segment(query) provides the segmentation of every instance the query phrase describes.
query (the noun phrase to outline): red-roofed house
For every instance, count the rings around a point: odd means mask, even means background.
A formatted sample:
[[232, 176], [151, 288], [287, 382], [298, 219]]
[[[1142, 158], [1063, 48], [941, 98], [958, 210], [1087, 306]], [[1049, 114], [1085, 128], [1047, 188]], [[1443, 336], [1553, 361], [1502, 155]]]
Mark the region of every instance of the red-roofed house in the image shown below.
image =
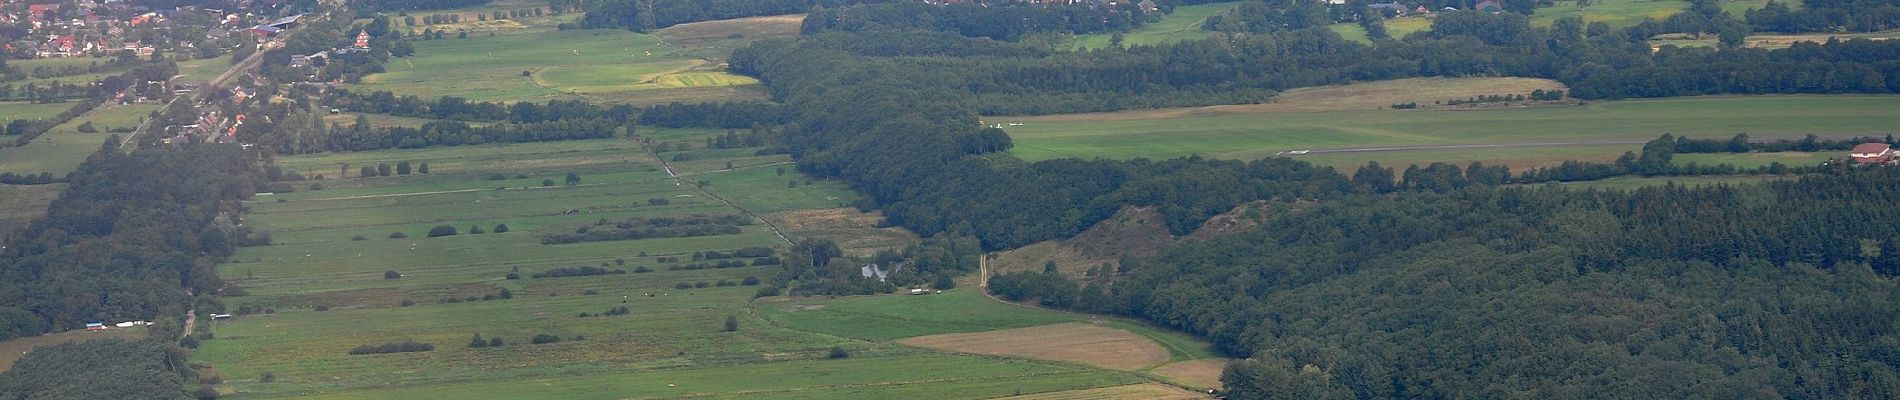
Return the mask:
[[1868, 143], [1855, 146], [1850, 151], [1850, 157], [1855, 164], [1889, 164], [1894, 163], [1896, 159], [1896, 155], [1891, 146], [1886, 143]]

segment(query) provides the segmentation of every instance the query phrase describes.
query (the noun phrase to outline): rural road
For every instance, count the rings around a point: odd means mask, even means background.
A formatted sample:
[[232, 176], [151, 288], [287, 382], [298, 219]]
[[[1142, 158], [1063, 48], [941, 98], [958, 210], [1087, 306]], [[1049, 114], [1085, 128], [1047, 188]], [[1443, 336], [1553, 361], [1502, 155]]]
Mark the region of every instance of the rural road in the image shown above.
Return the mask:
[[[1476, 144], [1411, 146], [1372, 147], [1304, 150], [1300, 155], [1334, 153], [1375, 152], [1432, 150], [1469, 149], [1545, 147], [1600, 145], [1642, 144], [1649, 142], [1645, 140], [1607, 140], [1605, 141], [1568, 142], [1520, 143]], [[1289, 151], [1282, 151], [1274, 155], [1296, 155]]]
[[[776, 225], [752, 211], [715, 194], [694, 183], [693, 188], [705, 196], [715, 199], [759, 221], [767, 227], [769, 231], [778, 237], [788, 245], [794, 244]], [[679, 174], [674, 171], [664, 157], [659, 156], [657, 152], [652, 152], [652, 156], [661, 163], [666, 172], [676, 180], [675, 185], [681, 184], [676, 179], [695, 175], [700, 175], [718, 172], [732, 171], [733, 169], [693, 174]], [[754, 168], [767, 166], [789, 164], [790, 162], [743, 167], [739, 168]]]

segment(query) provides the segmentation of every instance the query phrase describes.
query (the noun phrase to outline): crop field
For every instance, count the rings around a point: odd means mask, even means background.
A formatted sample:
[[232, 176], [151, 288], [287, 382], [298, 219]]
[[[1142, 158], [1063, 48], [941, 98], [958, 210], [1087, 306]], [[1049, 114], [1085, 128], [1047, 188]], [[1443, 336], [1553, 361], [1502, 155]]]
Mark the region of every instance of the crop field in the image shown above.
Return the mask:
[[[542, 235], [571, 232], [596, 220], [760, 212], [801, 227], [785, 231], [794, 240], [839, 224], [801, 218], [856, 200], [840, 183], [807, 179], [784, 164], [743, 164], [725, 170], [723, 162], [752, 160], [758, 148], [688, 150], [713, 167], [676, 178], [639, 141], [607, 139], [280, 156], [280, 168], [328, 179], [294, 182], [295, 191], [257, 196], [243, 224], [272, 233], [273, 245], [243, 248], [218, 273], [248, 294], [226, 298], [228, 308], [249, 307], [271, 311], [205, 323], [217, 335], [193, 353], [193, 361], [210, 363], [225, 382], [217, 387], [230, 398], [312, 397], [341, 399], [484, 398], [609, 399], [677, 397], [860, 398], [987, 398], [1155, 383], [1151, 375], [1028, 359], [951, 353], [831, 332], [910, 328], [925, 333], [989, 330], [999, 325], [991, 320], [958, 321], [958, 313], [920, 325], [894, 315], [861, 315], [857, 325], [794, 326], [761, 316], [776, 306], [804, 300], [752, 299], [757, 287], [737, 284], [749, 278], [771, 279], [778, 267], [686, 268], [697, 251], [787, 246], [766, 224], [744, 225], [738, 234], [543, 245]], [[1081, 317], [996, 303], [966, 289], [967, 296], [879, 296], [838, 299], [924, 302], [965, 299], [972, 308], [1014, 315], [1006, 325], [1067, 322]], [[400, 162], [429, 163], [431, 173], [359, 178], [361, 166]], [[367, 355], [346, 354], [354, 346], [407, 341], [433, 344], [433, 351]], [[724, 131], [655, 129], [641, 132], [657, 140], [693, 143]], [[537, 278], [532, 275], [574, 265], [626, 270], [617, 274]], [[473, 335], [504, 340], [502, 347], [468, 347]], [[437, 224], [457, 227], [459, 235], [427, 237]], [[1158, 342], [1170, 349], [1194, 342], [1177, 336]], [[1141, 336], [1164, 335], [1153, 327], [1125, 327]], [[545, 334], [562, 339], [535, 345], [529, 338]], [[848, 350], [847, 359], [827, 357], [833, 346]], [[721, 329], [729, 316], [739, 323], [736, 332]], [[565, 183], [568, 172], [581, 178], [574, 186]], [[624, 306], [624, 316], [605, 313]]]
[[1014, 396], [1002, 398], [1006, 400], [1184, 400], [1205, 399], [1209, 397], [1200, 393], [1186, 391], [1179, 388], [1162, 384], [1150, 383], [1141, 384], [1069, 391]]
[[[42, 119], [51, 118], [63, 111], [70, 109], [74, 104], [70, 103], [41, 103], [19, 102], [0, 102], [0, 121], [9, 122], [16, 119]], [[7, 135], [0, 135], [1, 138]]]
[[[1546, 165], [1566, 159], [1610, 159], [1666, 132], [1701, 137], [1726, 137], [1745, 132], [1758, 139], [1796, 137], [1810, 133], [1832, 137], [1888, 134], [1900, 119], [1890, 111], [1900, 106], [1900, 96], [1729, 96], [1599, 102], [1584, 104], [1454, 111], [1369, 109], [1278, 113], [1271, 107], [1240, 106], [1014, 118], [990, 118], [1024, 124], [1007, 128], [1017, 146], [1010, 152], [1030, 161], [1065, 157], [1166, 158], [1197, 154], [1214, 158], [1257, 159], [1306, 149], [1312, 153], [1292, 156], [1307, 157], [1333, 165], [1354, 165], [1369, 161], [1479, 161], [1523, 167]], [[1411, 151], [1438, 152], [1422, 157], [1399, 155]]]
[[675, 88], [700, 89], [756, 84], [755, 80], [714, 70], [708, 61], [680, 54], [654, 36], [619, 30], [569, 30], [449, 39], [416, 42], [416, 56], [390, 61], [387, 72], [368, 76], [356, 90], [384, 90], [427, 98], [457, 96], [478, 101], [543, 101], [548, 99], [598, 96], [626, 100], [647, 91], [663, 92]]
[[[1148, 24], [1130, 32], [1123, 33], [1124, 39], [1122, 43], [1124, 46], [1160, 44], [1196, 40], [1207, 37], [1210, 32], [1203, 29], [1204, 23], [1209, 17], [1234, 8], [1239, 2], [1221, 2], [1204, 4], [1179, 6], [1171, 13], [1164, 16], [1161, 21]], [[1105, 48], [1110, 46], [1113, 33], [1100, 33], [1076, 36], [1071, 47], [1076, 50]]]
[[682, 51], [694, 57], [717, 61], [722, 60], [734, 50], [758, 40], [797, 36], [806, 14], [753, 17], [688, 23], [664, 28], [654, 32], [668, 44], [676, 46]]
[[[109, 128], [135, 128], [143, 118], [160, 107], [156, 104], [134, 104], [127, 106], [110, 105], [96, 108], [86, 114], [53, 128], [27, 145], [0, 149], [0, 172], [27, 173], [51, 173], [57, 176], [62, 176], [75, 169], [89, 156], [97, 150], [112, 133], [107, 132]], [[98, 131], [94, 133], [79, 132], [78, 127], [89, 121], [93, 122]]]
[[1110, 369], [1128, 371], [1157, 366], [1169, 359], [1168, 351], [1147, 338], [1128, 331], [1083, 323], [1065, 323], [1059, 324], [971, 333], [955, 333], [915, 337], [902, 340], [903, 344], [964, 353], [1021, 356], [1031, 358], [1084, 364]]

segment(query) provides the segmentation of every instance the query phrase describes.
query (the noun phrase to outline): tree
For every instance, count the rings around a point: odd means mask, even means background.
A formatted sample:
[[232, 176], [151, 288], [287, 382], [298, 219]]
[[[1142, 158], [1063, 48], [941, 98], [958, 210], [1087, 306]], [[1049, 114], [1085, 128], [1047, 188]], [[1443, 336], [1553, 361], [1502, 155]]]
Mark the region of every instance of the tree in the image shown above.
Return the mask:
[[739, 322], [735, 316], [728, 316], [724, 322], [724, 332], [736, 332], [739, 328]]
[[543, 187], [550, 187], [554, 185], [554, 181], [551, 179], [544, 179], [541, 183], [542, 188]]
[[581, 178], [575, 173], [566, 173], [565, 182], [566, 186], [573, 186], [577, 185], [581, 182]]
[[[498, 296], [502, 299], [512, 299], [514, 296], [511, 290], [507, 288], [501, 288]], [[509, 274], [515, 274], [513, 271]]]
[[420, 163], [417, 170], [421, 174], [429, 174], [430, 169], [428, 163]]
[[472, 225], [469, 229], [469, 234], [481, 234], [485, 233], [483, 229], [478, 225]]
[[399, 279], [403, 277], [403, 275], [397, 271], [391, 270], [385, 271], [385, 279], [391, 279], [389, 280]]
[[393, 232], [386, 236], [390, 239], [396, 239], [407, 238], [406, 234], [399, 232]]
[[561, 339], [558, 335], [544, 334], [537, 334], [531, 338], [531, 344], [543, 344], [559, 342]]
[[376, 168], [377, 175], [386, 177], [392, 175], [392, 169], [390, 165], [386, 163], [379, 163]]
[[378, 176], [377, 168], [370, 166], [363, 166], [360, 171], [359, 177], [373, 177]]
[[832, 359], [843, 359], [849, 357], [849, 352], [845, 349], [839, 346], [835, 346], [828, 352], [828, 357]]
[[1891, 277], [1900, 277], [1900, 239], [1880, 240], [1879, 249], [1879, 253], [1870, 263], [1870, 267], [1879, 274]]
[[483, 348], [488, 347], [489, 340], [484, 339], [479, 333], [475, 333], [468, 346], [468, 347], [473, 348]]
[[503, 224], [497, 224], [491, 232], [498, 233], [505, 233], [509, 231], [508, 225]]
[[437, 237], [456, 235], [457, 232], [455, 227], [447, 225], [439, 225], [434, 227], [428, 232], [427, 236], [432, 238]]
[[411, 165], [409, 161], [400, 161], [396, 166], [396, 173], [399, 175], [409, 175], [411, 172]]
[[504, 343], [503, 339], [499, 337], [492, 337], [490, 339], [488, 347], [503, 347]]

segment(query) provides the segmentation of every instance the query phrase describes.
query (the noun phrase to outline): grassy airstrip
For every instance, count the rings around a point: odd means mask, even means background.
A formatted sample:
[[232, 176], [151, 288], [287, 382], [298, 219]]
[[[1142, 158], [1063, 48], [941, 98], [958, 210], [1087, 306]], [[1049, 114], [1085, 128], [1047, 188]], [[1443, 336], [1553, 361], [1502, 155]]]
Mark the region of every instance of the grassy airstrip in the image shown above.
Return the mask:
[[[1390, 147], [1496, 144], [1584, 143], [1571, 146], [1439, 149], [1445, 160], [1474, 160], [1520, 166], [1545, 163], [1524, 161], [1609, 158], [1641, 146], [1633, 143], [1652, 139], [1664, 132], [1702, 137], [1726, 137], [1745, 132], [1758, 139], [1798, 136], [1813, 133], [1829, 136], [1883, 135], [1893, 131], [1897, 118], [1891, 111], [1900, 108], [1900, 96], [1728, 96], [1598, 102], [1585, 105], [1452, 111], [1434, 110], [1361, 110], [1302, 112], [1226, 113], [1181, 113], [1171, 118], [1119, 119], [1117, 113], [1023, 118], [992, 118], [999, 121], [1022, 121], [1025, 125], [1007, 128], [1016, 144], [1012, 153], [1029, 161], [1068, 157], [1165, 158], [1198, 154], [1215, 158], [1256, 159], [1288, 151]], [[1388, 160], [1401, 152], [1315, 153], [1307, 155], [1346, 165]]]
[[[570, 231], [594, 219], [732, 213], [832, 209], [856, 199], [844, 186], [793, 173], [780, 156], [753, 156], [759, 148], [668, 151], [661, 158], [691, 153], [695, 161], [672, 164], [689, 176], [675, 180], [637, 141], [614, 139], [357, 152], [280, 157], [279, 166], [304, 174], [325, 174], [329, 180], [295, 182], [297, 191], [256, 197], [244, 224], [272, 232], [274, 245], [244, 248], [218, 272], [249, 294], [225, 298], [229, 307], [254, 306], [277, 312], [210, 323], [216, 337], [192, 353], [193, 361], [212, 364], [229, 398], [313, 397], [335, 399], [491, 398], [596, 399], [695, 397], [840, 398], [981, 398], [1129, 386], [1161, 380], [1148, 373], [1106, 370], [1059, 362], [948, 353], [897, 344], [897, 338], [1074, 321], [1085, 317], [991, 302], [968, 288], [933, 296], [879, 296], [821, 300], [843, 311], [880, 303], [874, 313], [854, 313], [837, 322], [811, 323], [805, 317], [838, 319], [818, 306], [788, 318], [778, 307], [797, 300], [754, 301], [752, 285], [677, 289], [674, 284], [773, 277], [777, 266], [672, 271], [658, 256], [689, 258], [695, 251], [786, 245], [763, 224], [747, 225], [736, 235], [543, 245], [540, 234]], [[518, 267], [523, 276], [560, 266], [604, 265], [613, 269], [654, 268], [648, 273], [509, 280], [503, 276]], [[1183, 351], [1168, 358], [1201, 358], [1206, 346], [1185, 337], [1133, 323], [1118, 325]], [[429, 162], [431, 174], [357, 178], [360, 166], [396, 161]], [[405, 340], [433, 343], [433, 352], [348, 356], [351, 347]], [[669, 144], [698, 143], [723, 130], [640, 130], [644, 136]], [[505, 340], [501, 348], [466, 348], [475, 333]], [[461, 235], [427, 238], [425, 231], [437, 224], [457, 226]], [[528, 344], [529, 337], [545, 333], [569, 339], [549, 344]], [[508, 233], [467, 234], [471, 224], [489, 229], [507, 223]], [[631, 315], [577, 317], [626, 306]], [[510, 289], [512, 299], [460, 301], [498, 293]], [[741, 321], [738, 332], [721, 331], [727, 316]], [[849, 359], [828, 359], [833, 346], [848, 349]], [[582, 179], [575, 187], [559, 183], [570, 171]], [[401, 272], [402, 279], [384, 279], [390, 269]]]
[[415, 42], [416, 56], [392, 60], [387, 65], [388, 72], [369, 76], [356, 88], [360, 90], [384, 90], [427, 98], [457, 96], [479, 101], [539, 101], [570, 96], [601, 95], [660, 89], [713, 87], [754, 84], [756, 80], [720, 72], [692, 70], [706, 66], [704, 60], [678, 55], [654, 36], [619, 30], [602, 29], [541, 32]]

